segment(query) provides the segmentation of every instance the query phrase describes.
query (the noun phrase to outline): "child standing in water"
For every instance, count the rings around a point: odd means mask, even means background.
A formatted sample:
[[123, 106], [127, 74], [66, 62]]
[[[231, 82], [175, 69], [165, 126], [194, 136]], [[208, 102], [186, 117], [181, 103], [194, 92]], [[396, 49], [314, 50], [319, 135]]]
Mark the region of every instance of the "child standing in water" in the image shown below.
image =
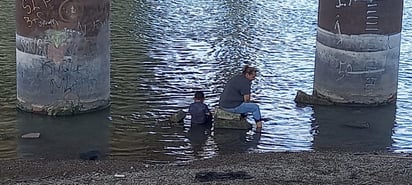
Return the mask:
[[191, 123], [193, 124], [197, 124], [201, 125], [206, 124], [211, 124], [212, 122], [212, 115], [208, 107], [204, 102], [205, 98], [204, 93], [200, 91], [196, 91], [194, 97], [194, 102], [190, 104], [189, 108], [189, 112], [191, 116]]

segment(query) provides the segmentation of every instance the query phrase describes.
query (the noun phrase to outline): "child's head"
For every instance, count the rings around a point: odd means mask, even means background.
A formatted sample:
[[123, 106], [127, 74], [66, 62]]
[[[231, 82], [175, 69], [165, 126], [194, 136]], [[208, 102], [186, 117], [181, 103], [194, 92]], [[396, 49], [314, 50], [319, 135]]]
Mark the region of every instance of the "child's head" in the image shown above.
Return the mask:
[[205, 98], [204, 93], [201, 91], [196, 91], [194, 96], [194, 100], [198, 100], [203, 101]]

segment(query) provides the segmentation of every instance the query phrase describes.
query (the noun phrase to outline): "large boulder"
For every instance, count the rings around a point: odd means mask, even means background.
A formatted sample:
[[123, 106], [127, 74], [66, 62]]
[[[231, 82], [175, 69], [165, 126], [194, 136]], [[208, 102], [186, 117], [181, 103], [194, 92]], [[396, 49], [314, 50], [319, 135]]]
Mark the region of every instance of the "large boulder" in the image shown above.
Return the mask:
[[250, 130], [252, 127], [252, 125], [247, 121], [245, 117], [244, 117], [240, 114], [232, 113], [219, 108], [216, 108], [216, 109], [214, 117], [214, 128], [219, 129], [241, 129]]

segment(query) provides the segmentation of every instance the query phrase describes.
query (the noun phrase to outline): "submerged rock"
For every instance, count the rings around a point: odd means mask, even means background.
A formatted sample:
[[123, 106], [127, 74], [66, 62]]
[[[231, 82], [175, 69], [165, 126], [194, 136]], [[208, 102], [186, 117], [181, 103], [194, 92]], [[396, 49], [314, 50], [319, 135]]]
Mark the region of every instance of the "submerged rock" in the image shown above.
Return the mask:
[[170, 119], [169, 119], [171, 123], [178, 123], [183, 122], [184, 118], [186, 117], [186, 113], [182, 110], [179, 110], [179, 111], [171, 115]]
[[334, 103], [326, 99], [321, 98], [311, 95], [308, 94], [300, 90], [298, 90], [294, 100], [297, 103], [299, 103], [311, 105], [334, 105]]
[[350, 123], [344, 124], [345, 126], [353, 128], [361, 129], [365, 129], [370, 127], [370, 126], [369, 122], [358, 122], [354, 123]]
[[38, 139], [40, 137], [40, 133], [27, 133], [29, 134], [25, 134], [21, 136], [21, 138], [26, 139]]

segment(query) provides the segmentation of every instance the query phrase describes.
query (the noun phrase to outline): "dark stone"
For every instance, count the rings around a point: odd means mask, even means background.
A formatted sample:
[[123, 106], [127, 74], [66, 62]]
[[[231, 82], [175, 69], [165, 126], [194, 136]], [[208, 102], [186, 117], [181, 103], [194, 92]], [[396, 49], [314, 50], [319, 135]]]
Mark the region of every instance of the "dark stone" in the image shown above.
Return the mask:
[[99, 160], [101, 157], [102, 156], [100, 151], [94, 150], [90, 150], [92, 151], [88, 151], [86, 152], [80, 153], [80, 159], [85, 160]]
[[235, 172], [200, 172], [195, 175], [195, 180], [199, 181], [200, 182], [219, 181], [223, 181], [239, 179], [252, 179], [253, 177], [243, 171], [239, 171]]
[[308, 94], [300, 90], [298, 90], [294, 100], [297, 103], [313, 105], [334, 105], [334, 103], [326, 99], [321, 98], [311, 95]]
[[365, 129], [370, 127], [370, 124], [367, 122], [358, 122], [354, 123], [350, 123], [344, 124], [346, 126], [351, 128], [360, 129]]
[[240, 121], [231, 120], [215, 119], [215, 121], [214, 128], [219, 129], [235, 129], [248, 130], [252, 129], [252, 125], [245, 119], [243, 117]]
[[186, 113], [182, 110], [179, 110], [179, 111], [171, 115], [170, 120], [171, 123], [178, 123], [183, 122], [184, 118], [186, 117]]

